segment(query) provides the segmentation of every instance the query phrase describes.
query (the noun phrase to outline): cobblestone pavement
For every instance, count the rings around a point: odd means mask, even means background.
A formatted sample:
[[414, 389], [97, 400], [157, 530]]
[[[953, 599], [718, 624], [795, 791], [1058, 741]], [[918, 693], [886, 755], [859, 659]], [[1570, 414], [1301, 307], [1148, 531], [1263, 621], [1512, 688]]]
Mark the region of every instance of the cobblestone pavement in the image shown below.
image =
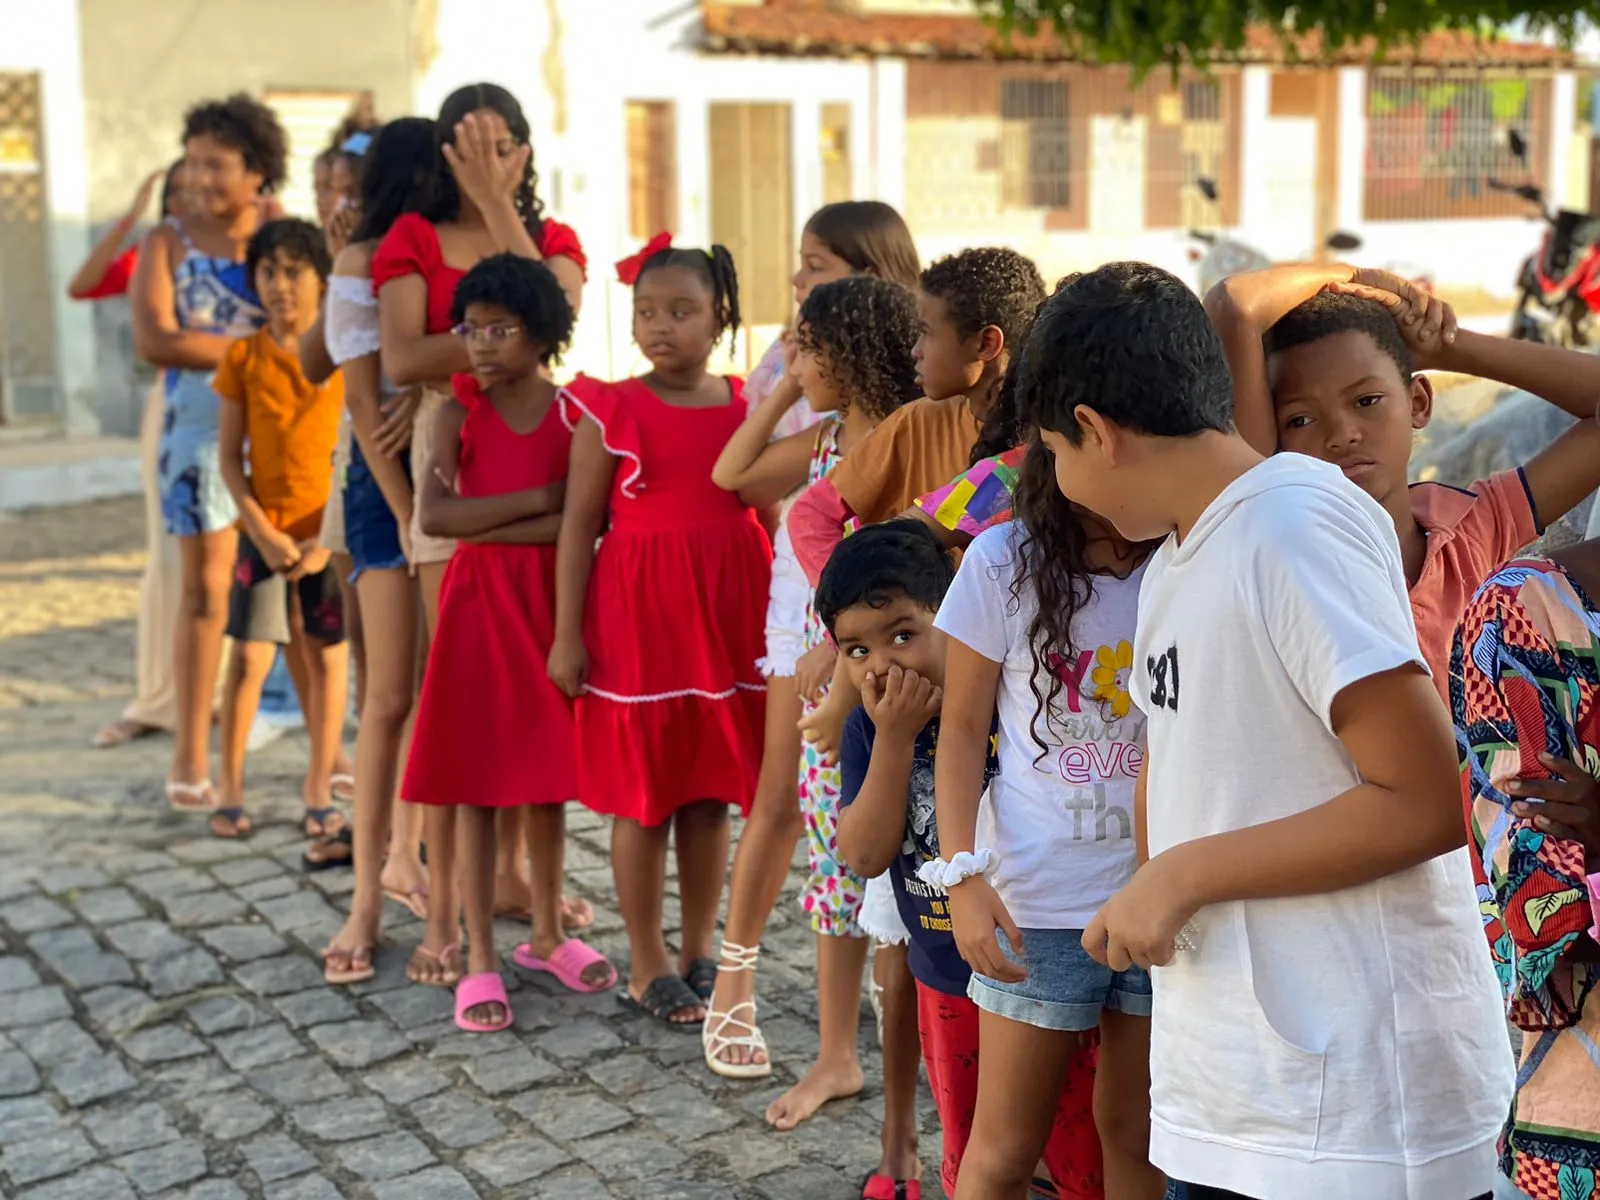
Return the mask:
[[[0, 1193], [38, 1200], [120, 1200], [124, 1197], [441, 1200], [478, 1195], [576, 1200], [844, 1200], [877, 1158], [878, 1064], [869, 1017], [862, 1022], [868, 1088], [861, 1099], [836, 1103], [792, 1135], [770, 1132], [760, 1114], [816, 1048], [811, 942], [790, 895], [779, 905], [762, 963], [762, 1023], [779, 1066], [771, 1080], [737, 1084], [711, 1077], [700, 1062], [699, 1041], [622, 1012], [613, 996], [580, 997], [513, 980], [514, 1030], [473, 1038], [454, 1029], [448, 992], [407, 985], [402, 968], [421, 926], [392, 904], [376, 980], [348, 990], [323, 986], [316, 952], [340, 923], [350, 872], [301, 873], [295, 815], [305, 741], [284, 737], [251, 760], [251, 801], [259, 832], [246, 844], [210, 840], [195, 820], [167, 813], [158, 789], [170, 745], [158, 738], [107, 752], [87, 749], [93, 730], [116, 714], [132, 689], [133, 621], [143, 541], [136, 499], [0, 518]], [[613, 904], [603, 822], [574, 812], [569, 884], [600, 910], [594, 941], [622, 967], [627, 949]], [[502, 922], [497, 938], [507, 959], [520, 930]], [[925, 1122], [924, 1159], [934, 1163], [938, 1134]]]

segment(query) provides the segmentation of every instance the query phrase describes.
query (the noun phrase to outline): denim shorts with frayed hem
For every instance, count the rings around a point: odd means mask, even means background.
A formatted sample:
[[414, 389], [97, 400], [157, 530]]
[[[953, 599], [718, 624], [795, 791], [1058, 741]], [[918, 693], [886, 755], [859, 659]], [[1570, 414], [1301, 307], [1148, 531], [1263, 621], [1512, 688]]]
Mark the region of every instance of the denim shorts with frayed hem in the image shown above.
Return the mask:
[[1135, 966], [1118, 973], [1097, 962], [1081, 947], [1082, 930], [1022, 928], [1023, 954], [1016, 954], [1003, 933], [996, 933], [1007, 959], [1027, 968], [1027, 978], [1016, 984], [973, 974], [967, 994], [984, 1011], [1039, 1028], [1077, 1033], [1098, 1027], [1103, 1009], [1148, 1018], [1152, 1008], [1152, 985], [1148, 972]]

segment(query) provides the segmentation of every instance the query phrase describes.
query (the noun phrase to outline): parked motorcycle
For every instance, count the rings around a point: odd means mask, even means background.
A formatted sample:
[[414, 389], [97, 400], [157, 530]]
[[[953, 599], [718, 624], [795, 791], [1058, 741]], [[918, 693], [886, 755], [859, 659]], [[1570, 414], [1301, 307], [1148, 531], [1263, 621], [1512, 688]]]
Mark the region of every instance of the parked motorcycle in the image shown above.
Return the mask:
[[[1218, 283], [1229, 276], [1272, 266], [1274, 261], [1242, 240], [1220, 233], [1191, 228], [1187, 234], [1196, 244], [1190, 247], [1189, 260], [1198, 264], [1199, 290], [1203, 297]], [[1363, 240], [1355, 234], [1341, 230], [1329, 235], [1324, 244], [1328, 249], [1344, 253], [1360, 248]], [[1205, 198], [1215, 204], [1220, 198], [1215, 180], [1202, 177], [1195, 184]]]
[[[1600, 344], [1600, 219], [1595, 214], [1548, 207], [1543, 189], [1531, 183], [1515, 184], [1492, 178], [1487, 185], [1493, 190], [1514, 194], [1535, 207], [1546, 228], [1538, 251], [1523, 261], [1518, 274], [1519, 294], [1511, 321], [1510, 337], [1570, 348], [1582, 348]], [[1525, 164], [1528, 145], [1514, 129], [1508, 136], [1512, 155]]]

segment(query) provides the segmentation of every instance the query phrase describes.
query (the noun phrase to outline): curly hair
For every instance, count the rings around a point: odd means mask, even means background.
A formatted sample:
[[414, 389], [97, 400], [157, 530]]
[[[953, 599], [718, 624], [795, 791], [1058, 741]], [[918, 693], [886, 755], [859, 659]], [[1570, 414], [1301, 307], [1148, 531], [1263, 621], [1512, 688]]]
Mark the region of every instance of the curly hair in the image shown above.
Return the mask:
[[742, 320], [737, 272], [731, 252], [719, 243], [706, 250], [671, 246], [654, 254], [643, 263], [633, 285], [636, 291], [648, 272], [666, 268], [679, 268], [688, 270], [701, 278], [711, 293], [713, 314], [717, 323], [718, 336], [736, 334]]
[[469, 306], [479, 303], [496, 305], [513, 313], [519, 318], [529, 339], [543, 348], [539, 361], [547, 364], [557, 360], [570, 344], [575, 320], [570, 304], [554, 275], [545, 264], [512, 253], [500, 253], [483, 259], [468, 271], [457, 286], [452, 303], [452, 321], [462, 323]]
[[223, 145], [240, 153], [246, 169], [261, 176], [263, 193], [271, 193], [285, 181], [287, 169], [287, 138], [276, 116], [268, 107], [244, 93], [236, 93], [223, 100], [204, 101], [189, 109], [185, 115], [180, 145], [196, 137], [210, 136]]
[[280, 218], [266, 223], [259, 227], [249, 241], [246, 256], [246, 264], [250, 279], [254, 279], [258, 264], [263, 260], [275, 257], [279, 250], [285, 251], [292, 260], [303, 262], [311, 266], [317, 273], [322, 282], [326, 283], [332, 266], [324, 235], [316, 225], [299, 218]]
[[[449, 95], [442, 104], [437, 121], [439, 172], [437, 193], [424, 215], [431, 223], [450, 222], [459, 219], [462, 196], [453, 173], [443, 159], [443, 145], [453, 142], [456, 127], [467, 115], [485, 109], [495, 112], [505, 120], [510, 135], [518, 144], [531, 146], [531, 127], [521, 106], [513, 94], [501, 86], [489, 83], [479, 83], [462, 87]], [[516, 208], [536, 246], [542, 238], [544, 205], [538, 194], [538, 177], [532, 152], [514, 196]]]
[[881, 419], [897, 408], [921, 395], [912, 352], [920, 334], [915, 297], [906, 287], [869, 275], [856, 275], [817, 286], [801, 307], [795, 335], [800, 349], [817, 357], [846, 406], [859, 406], [873, 418]]
[[1293, 309], [1269, 328], [1263, 340], [1263, 347], [1267, 357], [1346, 332], [1364, 333], [1394, 362], [1403, 382], [1410, 382], [1415, 372], [1413, 357], [1394, 318], [1382, 304], [1362, 297], [1331, 293], [1321, 293]]
[[840, 542], [830, 557], [819, 578], [813, 603], [819, 618], [832, 635], [838, 616], [846, 610], [864, 605], [878, 610], [903, 596], [931, 611], [937, 610], [954, 579], [955, 568], [948, 553], [924, 523], [914, 519], [895, 519], [865, 528]]

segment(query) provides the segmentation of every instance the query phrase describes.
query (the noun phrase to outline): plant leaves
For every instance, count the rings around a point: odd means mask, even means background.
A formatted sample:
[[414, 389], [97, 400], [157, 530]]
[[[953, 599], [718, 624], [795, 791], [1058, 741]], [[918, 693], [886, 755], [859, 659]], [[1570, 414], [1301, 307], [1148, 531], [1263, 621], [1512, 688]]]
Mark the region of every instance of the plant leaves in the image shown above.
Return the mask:
[[1563, 1164], [1558, 1171], [1558, 1186], [1561, 1200], [1592, 1200], [1595, 1188], [1595, 1172], [1588, 1168], [1575, 1167], [1570, 1164]]
[[1538, 935], [1546, 921], [1564, 906], [1581, 900], [1586, 893], [1582, 890], [1574, 888], [1553, 893], [1532, 897], [1524, 903], [1524, 913], [1533, 934]]

